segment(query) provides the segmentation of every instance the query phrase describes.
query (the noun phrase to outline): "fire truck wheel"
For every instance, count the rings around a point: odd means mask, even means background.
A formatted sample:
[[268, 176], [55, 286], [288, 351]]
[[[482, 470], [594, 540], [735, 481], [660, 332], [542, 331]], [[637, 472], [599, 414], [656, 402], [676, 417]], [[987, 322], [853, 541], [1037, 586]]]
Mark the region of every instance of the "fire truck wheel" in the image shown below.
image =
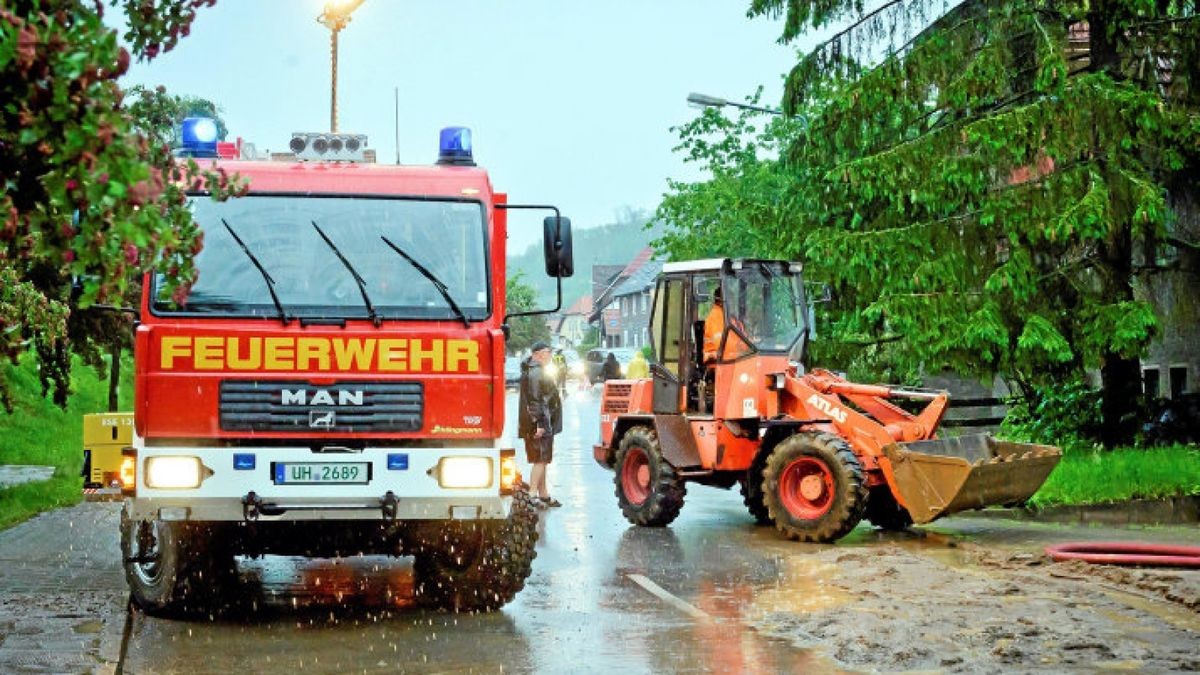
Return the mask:
[[871, 490], [869, 496], [865, 512], [865, 518], [876, 527], [888, 531], [903, 531], [914, 523], [911, 516], [905, 508], [899, 505], [888, 487], [884, 485]]
[[746, 476], [740, 479], [741, 493], [745, 505], [758, 526], [771, 524], [771, 517], [765, 504], [763, 488], [765, 464], [769, 453], [760, 452], [752, 462], [750, 467], [747, 471]]
[[861, 465], [847, 443], [839, 437], [831, 434], [806, 432], [793, 435], [776, 446], [767, 461], [764, 473], [764, 501], [777, 529], [790, 539], [809, 542], [832, 542], [849, 533], [861, 521], [867, 502], [867, 490]]
[[[218, 576], [214, 571], [225, 566], [208, 559], [203, 550], [204, 537], [200, 536], [197, 528], [186, 523], [155, 520], [132, 521], [123, 509], [121, 521], [121, 543], [125, 574], [133, 599], [139, 607], [151, 614], [167, 614], [209, 610], [216, 595]], [[230, 568], [233, 558], [229, 555]]]
[[625, 433], [615, 457], [615, 478], [616, 494], [623, 516], [634, 525], [659, 527], [669, 524], [679, 515], [686, 493], [686, 486], [663, 456], [658, 436], [652, 428], [644, 426], [635, 426]]
[[453, 523], [453, 527], [435, 540], [431, 537], [416, 545], [414, 560], [417, 598], [425, 604], [456, 612], [489, 611], [497, 609], [513, 599], [522, 588], [531, 571], [532, 560], [537, 556], [534, 548], [537, 538], [537, 513], [527, 492], [519, 488], [514, 493], [509, 517], [502, 521], [473, 521], [466, 523]]

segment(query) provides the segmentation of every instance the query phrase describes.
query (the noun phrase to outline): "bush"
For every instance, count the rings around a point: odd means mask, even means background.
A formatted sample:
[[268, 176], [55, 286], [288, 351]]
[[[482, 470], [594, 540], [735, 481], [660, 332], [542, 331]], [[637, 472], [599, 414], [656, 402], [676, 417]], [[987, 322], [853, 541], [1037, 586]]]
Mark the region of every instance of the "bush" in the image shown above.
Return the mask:
[[1025, 396], [1014, 399], [1002, 426], [1005, 435], [1012, 438], [1031, 442], [1063, 446], [1090, 446], [1100, 437], [1101, 423], [1100, 403], [1101, 393], [1080, 380], [1062, 384], [1036, 388]]

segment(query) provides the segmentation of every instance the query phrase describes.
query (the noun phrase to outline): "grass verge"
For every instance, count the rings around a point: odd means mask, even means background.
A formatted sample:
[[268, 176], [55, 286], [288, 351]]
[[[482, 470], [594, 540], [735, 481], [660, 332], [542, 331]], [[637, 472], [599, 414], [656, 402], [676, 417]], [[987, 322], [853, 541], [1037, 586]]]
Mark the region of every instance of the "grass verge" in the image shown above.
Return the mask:
[[[82, 415], [107, 409], [107, 381], [100, 378], [94, 369], [75, 363], [72, 374], [73, 392], [64, 411], [42, 396], [35, 360], [26, 355], [16, 367], [6, 362], [0, 376], [7, 378], [13, 394], [14, 410], [11, 415], [0, 409], [0, 464], [54, 465], [56, 471], [50, 480], [0, 489], [0, 530], [25, 520], [42, 511], [79, 502], [81, 498], [82, 436]], [[132, 402], [132, 381], [123, 376], [119, 402], [128, 409]], [[122, 364], [123, 373], [132, 373], [132, 362], [127, 355]]]
[[1195, 446], [1176, 445], [1156, 448], [1122, 448], [1111, 450], [1067, 449], [1059, 464], [1042, 487], [1030, 500], [1031, 505], [1037, 507], [1108, 503], [1139, 499], [1157, 499], [1200, 494], [1200, 449]]

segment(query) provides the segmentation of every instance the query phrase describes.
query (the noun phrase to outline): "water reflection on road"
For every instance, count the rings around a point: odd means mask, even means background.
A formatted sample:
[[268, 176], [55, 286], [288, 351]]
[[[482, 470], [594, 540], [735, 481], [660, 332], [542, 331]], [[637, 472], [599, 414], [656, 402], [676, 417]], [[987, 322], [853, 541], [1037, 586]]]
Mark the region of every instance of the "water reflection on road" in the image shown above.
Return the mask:
[[[676, 528], [631, 528], [619, 514], [610, 473], [595, 465], [590, 448], [598, 437], [598, 392], [572, 390], [564, 405], [564, 432], [558, 438], [549, 480], [551, 491], [565, 506], [542, 512], [533, 574], [516, 600], [499, 612], [475, 615], [429, 612], [413, 605], [413, 571], [409, 558], [363, 557], [323, 561], [273, 556], [240, 562], [239, 609], [209, 621], [179, 622], [136, 615], [126, 660], [127, 672], [194, 672], [200, 663], [220, 671], [384, 672], [393, 670], [555, 672], [810, 672], [828, 670], [802, 650], [758, 635], [743, 624], [743, 613], [754, 604], [760, 589], [768, 589], [766, 603], [785, 603], [790, 578], [805, 576], [794, 561], [780, 565], [788, 546], [746, 518], [738, 494], [701, 488], [702, 495], [685, 509]], [[632, 583], [629, 574], [642, 574], [670, 592], [689, 598], [707, 618], [696, 620]], [[515, 420], [515, 396], [511, 391], [507, 400], [509, 429]]]
[[[178, 622], [135, 616], [126, 672], [286, 672], [502, 671], [523, 672], [836, 672], [819, 648], [837, 646], [767, 637], [773, 623], [851, 605], [857, 600], [835, 582], [848, 571], [830, 560], [880, 562], [888, 549], [910, 552], [972, 575], [979, 574], [959, 544], [972, 541], [1002, 552], [1032, 552], [1067, 535], [1065, 527], [957, 517], [906, 533], [880, 533], [863, 524], [836, 545], [802, 545], [784, 540], [770, 527], [756, 527], [736, 492], [691, 485], [684, 510], [670, 528], [629, 527], [617, 507], [611, 473], [595, 465], [590, 448], [598, 437], [598, 392], [573, 390], [565, 403], [564, 433], [558, 437], [549, 476], [550, 490], [565, 506], [541, 512], [537, 558], [525, 589], [502, 611], [473, 616], [424, 611], [412, 603], [413, 570], [409, 559], [370, 557], [329, 560], [272, 557], [241, 563], [240, 610], [212, 621]], [[1069, 528], [1071, 538], [1138, 537], [1138, 530]], [[1195, 532], [1170, 530], [1164, 539], [1182, 538], [1195, 544]], [[507, 399], [509, 429], [514, 428], [515, 393]], [[883, 611], [860, 603], [855, 611]]]

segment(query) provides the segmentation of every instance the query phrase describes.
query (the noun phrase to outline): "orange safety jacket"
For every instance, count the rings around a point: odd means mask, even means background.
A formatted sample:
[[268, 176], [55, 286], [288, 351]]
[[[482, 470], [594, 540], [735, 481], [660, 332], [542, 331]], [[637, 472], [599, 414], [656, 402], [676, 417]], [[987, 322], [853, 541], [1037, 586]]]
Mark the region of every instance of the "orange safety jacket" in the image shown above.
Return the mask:
[[[703, 359], [705, 363], [716, 362], [725, 323], [723, 306], [719, 304], [714, 304], [705, 320], [704, 329]], [[727, 353], [733, 356], [741, 355], [750, 351], [749, 347], [735, 332], [731, 331], [727, 340]]]

